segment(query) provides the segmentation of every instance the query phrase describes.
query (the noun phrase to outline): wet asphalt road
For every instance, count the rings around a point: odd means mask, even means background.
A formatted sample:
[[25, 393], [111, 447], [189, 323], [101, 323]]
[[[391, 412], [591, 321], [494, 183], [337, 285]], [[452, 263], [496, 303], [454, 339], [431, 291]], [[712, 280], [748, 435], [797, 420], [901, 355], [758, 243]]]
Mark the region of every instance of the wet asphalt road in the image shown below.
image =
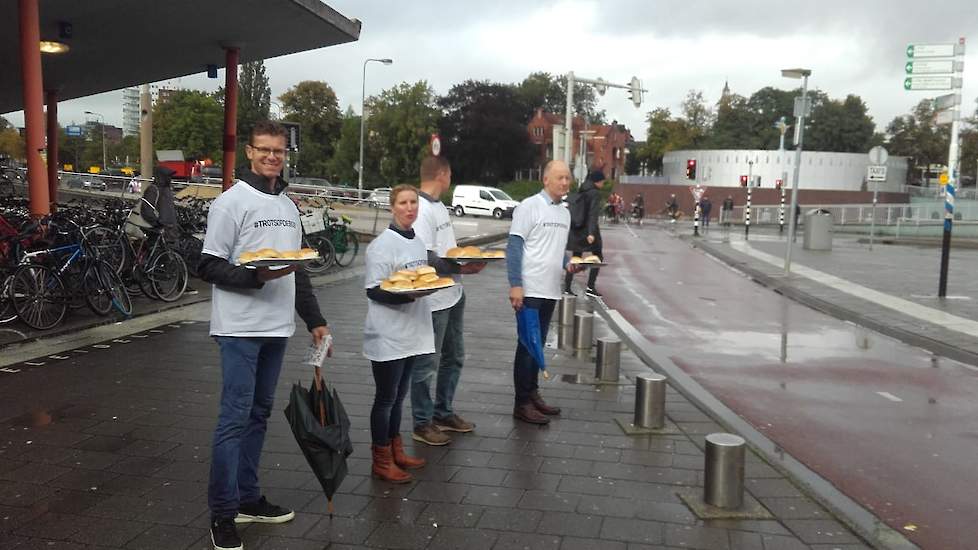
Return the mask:
[[978, 407], [973, 400], [978, 391], [977, 368], [940, 357], [804, 307], [757, 284], [664, 231], [648, 226], [640, 228], [611, 228], [605, 231], [605, 252], [612, 267], [602, 270], [598, 285], [610, 307], [616, 308], [653, 343], [668, 347], [675, 362], [713, 394], [791, 454], [923, 548], [973, 548], [978, 535], [978, 504], [972, 495], [978, 476], [972, 462], [978, 451]]

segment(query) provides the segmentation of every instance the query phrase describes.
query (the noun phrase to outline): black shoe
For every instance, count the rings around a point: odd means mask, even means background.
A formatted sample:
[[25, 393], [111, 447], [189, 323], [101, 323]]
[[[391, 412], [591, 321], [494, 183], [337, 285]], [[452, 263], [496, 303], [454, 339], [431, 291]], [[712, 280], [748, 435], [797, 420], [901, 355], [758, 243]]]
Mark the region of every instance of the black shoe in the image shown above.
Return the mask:
[[213, 545], [215, 550], [243, 550], [243, 546], [236, 529], [235, 521], [229, 518], [213, 518], [211, 524], [210, 532]]
[[190, 286], [186, 286], [184, 292], [185, 295], [196, 295], [200, 292], [198, 290]]
[[257, 502], [246, 504], [241, 504], [237, 515], [234, 521], [237, 523], [249, 523], [253, 522], [262, 523], [271, 523], [275, 524], [288, 522], [294, 519], [295, 515], [294, 511], [269, 503], [263, 495]]
[[602, 294], [599, 292], [593, 287], [587, 287], [585, 291], [586, 295], [591, 297], [600, 298], [602, 297]]

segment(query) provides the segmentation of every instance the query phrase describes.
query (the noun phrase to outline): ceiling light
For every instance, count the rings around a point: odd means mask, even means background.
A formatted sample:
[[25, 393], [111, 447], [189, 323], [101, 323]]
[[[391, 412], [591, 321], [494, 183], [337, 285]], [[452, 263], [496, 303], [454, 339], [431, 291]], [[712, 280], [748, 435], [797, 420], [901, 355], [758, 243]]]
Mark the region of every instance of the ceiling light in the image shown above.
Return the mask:
[[54, 54], [61, 54], [69, 51], [69, 46], [65, 43], [56, 41], [42, 40], [39, 44], [41, 53]]

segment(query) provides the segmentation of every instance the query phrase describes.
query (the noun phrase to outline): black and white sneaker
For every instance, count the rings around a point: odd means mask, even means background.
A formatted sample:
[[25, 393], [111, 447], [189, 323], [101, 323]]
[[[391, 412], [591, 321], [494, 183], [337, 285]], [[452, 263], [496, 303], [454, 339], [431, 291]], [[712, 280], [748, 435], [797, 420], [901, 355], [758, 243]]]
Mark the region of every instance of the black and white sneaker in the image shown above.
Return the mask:
[[257, 502], [246, 504], [240, 504], [238, 514], [234, 521], [237, 523], [270, 523], [275, 524], [288, 522], [294, 519], [295, 515], [294, 511], [269, 503], [263, 495]]
[[596, 290], [596, 288], [591, 287], [587, 287], [585, 291], [586, 295], [591, 297], [600, 298], [602, 297], [602, 294]]
[[236, 529], [235, 521], [229, 518], [213, 518], [210, 529], [212, 542], [215, 550], [243, 550], [243, 546]]

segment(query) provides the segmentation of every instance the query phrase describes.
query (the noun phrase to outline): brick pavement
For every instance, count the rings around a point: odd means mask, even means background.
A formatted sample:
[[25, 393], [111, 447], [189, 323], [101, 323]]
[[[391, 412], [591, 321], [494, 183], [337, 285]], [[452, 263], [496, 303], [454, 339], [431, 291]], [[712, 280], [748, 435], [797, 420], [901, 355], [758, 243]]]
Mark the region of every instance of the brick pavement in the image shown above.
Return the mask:
[[[268, 497], [298, 510], [296, 520], [281, 526], [251, 525], [242, 530], [246, 549], [456, 548], [609, 549], [697, 548], [709, 550], [845, 549], [866, 548], [851, 532], [771, 467], [749, 453], [746, 486], [778, 519], [767, 521], [700, 521], [681, 503], [675, 491], [702, 485], [703, 436], [723, 429], [670, 389], [666, 413], [682, 435], [630, 438], [621, 434], [611, 417], [631, 414], [634, 392], [631, 386], [596, 388], [567, 383], [558, 375], [594, 372], [590, 362], [551, 350], [553, 379], [545, 384], [544, 395], [565, 409], [562, 418], [541, 429], [512, 420], [511, 360], [515, 337], [501, 265], [470, 279], [466, 339], [468, 358], [456, 402], [459, 413], [478, 424], [475, 433], [458, 435], [450, 447], [417, 449], [430, 463], [409, 486], [393, 486], [370, 478], [368, 419], [373, 387], [367, 362], [359, 355], [366, 302], [359, 279], [337, 282], [318, 289], [339, 348], [326, 374], [338, 388], [352, 420], [355, 448], [349, 475], [335, 499], [336, 517], [326, 516], [325, 501], [296, 446], [282, 413], [272, 415], [260, 476]], [[0, 549], [57, 548], [208, 549], [206, 483], [220, 377], [216, 346], [208, 337], [204, 308], [187, 309], [188, 319], [103, 343], [61, 352], [42, 366], [14, 365], [21, 372], [0, 374], [0, 402], [17, 404], [0, 408]], [[277, 409], [284, 407], [292, 380], [307, 382], [311, 374], [298, 364], [308, 336], [294, 336], [278, 391]], [[628, 351], [623, 353], [622, 375], [632, 376], [647, 369]]]

